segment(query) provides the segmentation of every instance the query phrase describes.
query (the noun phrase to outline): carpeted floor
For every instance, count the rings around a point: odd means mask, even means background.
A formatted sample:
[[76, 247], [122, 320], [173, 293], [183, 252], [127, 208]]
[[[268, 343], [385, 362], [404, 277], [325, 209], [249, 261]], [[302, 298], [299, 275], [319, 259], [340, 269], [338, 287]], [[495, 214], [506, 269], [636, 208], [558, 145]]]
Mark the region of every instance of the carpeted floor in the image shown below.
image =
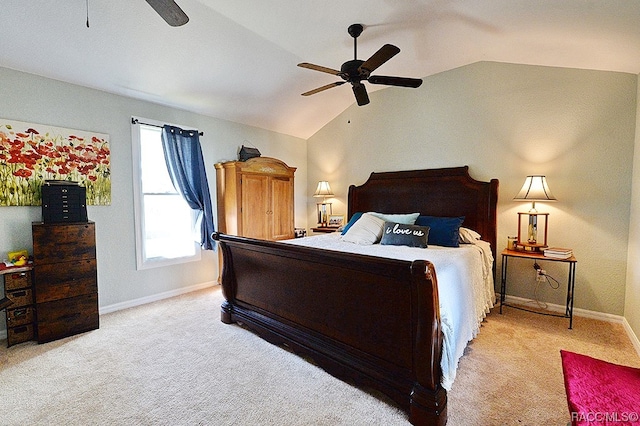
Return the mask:
[[[31, 342], [0, 350], [0, 425], [130, 425], [408, 425], [407, 416], [395, 407], [366, 392], [334, 378], [305, 360], [266, 342], [241, 327], [225, 325], [219, 321], [220, 289], [216, 287], [155, 303], [101, 316], [101, 329], [42, 345]], [[469, 346], [460, 364], [456, 381], [449, 395], [449, 425], [565, 425], [569, 418], [564, 392], [559, 350], [564, 349], [628, 365], [640, 366], [640, 360], [621, 326], [577, 317], [572, 331], [567, 329], [567, 320], [535, 315], [506, 307], [503, 315], [493, 313], [488, 316], [479, 335]]]

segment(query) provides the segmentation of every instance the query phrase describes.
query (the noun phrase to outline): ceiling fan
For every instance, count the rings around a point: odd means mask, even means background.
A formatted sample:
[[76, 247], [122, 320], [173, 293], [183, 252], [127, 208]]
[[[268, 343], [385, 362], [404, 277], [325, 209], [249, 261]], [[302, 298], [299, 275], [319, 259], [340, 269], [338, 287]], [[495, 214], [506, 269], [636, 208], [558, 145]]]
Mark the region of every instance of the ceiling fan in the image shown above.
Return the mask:
[[146, 0], [149, 5], [170, 25], [175, 27], [185, 25], [190, 19], [174, 0]]
[[390, 44], [386, 44], [382, 47], [368, 59], [364, 61], [357, 59], [357, 38], [362, 32], [364, 28], [362, 24], [353, 24], [348, 27], [348, 32], [354, 39], [354, 59], [343, 63], [339, 71], [334, 69], [303, 62], [297, 66], [327, 73], [340, 77], [345, 81], [335, 82], [301, 94], [304, 96], [309, 96], [334, 87], [339, 86], [345, 83], [351, 83], [354, 95], [359, 106], [365, 105], [369, 103], [369, 98], [365, 87], [362, 81], [367, 81], [372, 84], [380, 84], [405, 87], [418, 88], [422, 83], [421, 79], [391, 76], [369, 75], [375, 70], [401, 51], [399, 48]]

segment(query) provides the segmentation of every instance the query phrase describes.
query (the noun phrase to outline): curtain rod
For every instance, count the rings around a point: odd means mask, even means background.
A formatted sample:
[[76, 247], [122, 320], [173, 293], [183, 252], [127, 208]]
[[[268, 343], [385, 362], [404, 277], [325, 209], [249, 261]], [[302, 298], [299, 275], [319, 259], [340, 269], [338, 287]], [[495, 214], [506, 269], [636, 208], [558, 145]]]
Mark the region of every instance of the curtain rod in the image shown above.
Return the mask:
[[[132, 118], [131, 121], [132, 124], [141, 124], [150, 126], [154, 127], [163, 128], [163, 126], [159, 125], [141, 122], [136, 118]], [[202, 132], [198, 132], [199, 136], [203, 136], [205, 134]]]

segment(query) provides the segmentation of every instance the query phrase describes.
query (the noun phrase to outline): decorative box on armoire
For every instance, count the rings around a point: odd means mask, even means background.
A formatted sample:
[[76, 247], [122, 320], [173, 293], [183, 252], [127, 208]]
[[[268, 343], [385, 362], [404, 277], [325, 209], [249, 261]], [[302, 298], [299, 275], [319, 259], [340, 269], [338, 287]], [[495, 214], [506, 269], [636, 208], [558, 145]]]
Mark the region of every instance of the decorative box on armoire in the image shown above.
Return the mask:
[[37, 318], [36, 333], [38, 342], [42, 343], [99, 328], [97, 273], [95, 235], [95, 223], [90, 221], [85, 223], [33, 223], [34, 288]]
[[87, 222], [86, 195], [86, 188], [81, 186], [77, 182], [54, 180], [46, 180], [41, 188], [42, 194], [42, 211], [44, 223], [64, 223]]
[[268, 240], [294, 239], [294, 175], [296, 168], [287, 166], [282, 160], [266, 157], [256, 157], [243, 161], [233, 161], [215, 164], [218, 214], [218, 228], [220, 232], [228, 234]]

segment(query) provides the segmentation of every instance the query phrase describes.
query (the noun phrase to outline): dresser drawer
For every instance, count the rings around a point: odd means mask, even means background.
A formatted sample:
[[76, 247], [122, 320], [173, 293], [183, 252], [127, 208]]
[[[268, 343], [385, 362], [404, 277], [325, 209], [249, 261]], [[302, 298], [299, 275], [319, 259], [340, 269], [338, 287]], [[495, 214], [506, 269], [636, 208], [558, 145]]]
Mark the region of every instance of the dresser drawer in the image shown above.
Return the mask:
[[98, 294], [91, 294], [48, 302], [37, 305], [37, 334], [39, 343], [43, 343], [91, 330], [99, 328], [98, 301]]
[[27, 289], [13, 290], [4, 293], [6, 297], [13, 301], [13, 304], [9, 307], [14, 308], [33, 304], [33, 293], [31, 289]]
[[95, 225], [92, 221], [84, 224], [46, 224], [40, 223], [32, 225], [33, 241], [34, 265], [37, 269], [40, 265], [74, 260], [93, 259], [96, 257], [95, 240]]
[[26, 306], [22, 307], [13, 309], [7, 309], [6, 314], [7, 327], [13, 327], [26, 324], [32, 324], [35, 318], [34, 311], [34, 306]]
[[74, 262], [63, 262], [55, 264], [50, 264], [36, 265], [35, 270], [35, 284], [36, 302], [41, 303], [64, 298], [82, 295], [97, 293], [97, 278], [96, 259], [87, 259]]
[[10, 291], [16, 289], [26, 288], [31, 286], [31, 271], [25, 271], [21, 272], [8, 273], [4, 275], [5, 283], [5, 291]]
[[34, 338], [34, 328], [32, 324], [28, 324], [15, 327], [8, 327], [7, 332], [7, 346], [11, 346], [20, 343], [35, 339]]

